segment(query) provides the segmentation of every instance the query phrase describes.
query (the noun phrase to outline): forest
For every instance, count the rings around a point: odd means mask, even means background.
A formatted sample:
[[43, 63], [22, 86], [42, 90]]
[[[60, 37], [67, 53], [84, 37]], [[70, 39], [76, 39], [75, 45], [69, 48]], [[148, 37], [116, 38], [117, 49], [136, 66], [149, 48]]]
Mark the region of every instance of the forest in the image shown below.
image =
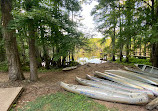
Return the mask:
[[[157, 29], [158, 19], [158, 0], [98, 0], [99, 4], [95, 6], [96, 7], [92, 10], [91, 14], [94, 18], [97, 24], [97, 28], [104, 36], [104, 37], [101, 42], [102, 43], [106, 42], [107, 38], [111, 38], [111, 43], [110, 47], [105, 47], [105, 51], [109, 50], [108, 52], [110, 53], [113, 61], [115, 61], [115, 56], [118, 55], [120, 59], [121, 62], [124, 54], [126, 57], [126, 62], [129, 62], [129, 58], [132, 56], [138, 55], [137, 53], [139, 53], [139, 57], [140, 56], [150, 56], [150, 60], [153, 66], [158, 67], [158, 33]], [[140, 52], [137, 52], [138, 48]]]
[[[84, 2], [89, 2], [92, 0], [1, 0], [1, 10], [0, 14], [1, 18], [0, 35], [0, 64], [5, 64], [7, 60], [9, 79], [13, 81], [26, 79], [24, 78], [22, 67], [29, 66], [30, 72], [30, 81], [37, 81], [38, 79], [37, 69], [41, 67], [41, 62], [45, 61], [46, 65], [45, 69], [50, 69], [53, 67], [65, 67], [68, 62], [74, 61], [74, 53], [76, 49], [84, 48], [88, 48], [88, 39], [82, 32], [78, 30], [80, 24], [74, 20], [74, 16], [78, 16], [80, 19], [80, 12], [82, 9], [81, 4]], [[94, 18], [97, 25], [97, 30], [102, 33], [104, 37], [102, 39], [99, 43], [104, 44], [110, 37], [111, 42], [109, 47], [105, 46], [105, 51], [111, 50], [107, 52], [112, 56], [112, 61], [116, 60], [115, 56], [118, 55], [121, 62], [123, 58], [123, 52], [126, 56], [126, 62], [129, 62], [129, 58], [133, 55], [136, 55], [137, 49], [140, 49], [142, 56], [147, 56], [147, 49], [150, 53], [150, 60], [153, 66], [158, 67], [158, 0], [97, 0], [98, 3], [92, 11], [91, 14]]]

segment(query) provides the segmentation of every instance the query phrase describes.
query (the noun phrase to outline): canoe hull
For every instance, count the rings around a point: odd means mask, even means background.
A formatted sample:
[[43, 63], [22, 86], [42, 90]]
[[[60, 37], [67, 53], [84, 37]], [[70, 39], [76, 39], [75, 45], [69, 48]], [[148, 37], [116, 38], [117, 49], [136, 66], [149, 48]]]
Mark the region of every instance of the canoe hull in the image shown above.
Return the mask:
[[[133, 97], [138, 97], [143, 95], [144, 97], [144, 93], [142, 92], [137, 93], [131, 92], [127, 90], [119, 89], [121, 88], [112, 87], [109, 85], [107, 85], [93, 81], [79, 78], [80, 77], [76, 77], [76, 81], [83, 85], [89, 86], [102, 89], [114, 92], [115, 93], [127, 95]], [[146, 93], [145, 94], [146, 96]]]
[[148, 103], [149, 100], [147, 95], [142, 96], [137, 98], [130, 97], [125, 95], [121, 95], [114, 93], [110, 92], [112, 91], [107, 91], [105, 90], [92, 87], [77, 85], [67, 84], [62, 82], [61, 81], [60, 86], [66, 90], [71, 92], [80, 94], [85, 95], [89, 97], [101, 100], [109, 101], [114, 102], [124, 103], [131, 104], [144, 104]]
[[114, 88], [112, 87], [117, 88], [127, 91], [137, 93], [141, 93], [141, 92], [145, 93], [151, 98], [155, 97], [154, 96], [154, 95], [151, 91], [138, 89], [129, 87], [128, 86], [124, 86], [120, 84], [119, 84], [106, 80], [94, 77], [91, 76], [87, 74], [86, 77], [87, 78], [96, 82], [97, 82], [107, 85], [112, 86], [110, 87]]
[[158, 68], [152, 66], [141, 64], [135, 64], [135, 66], [136, 66], [143, 71], [148, 73], [158, 75]]
[[110, 73], [107, 72], [105, 73], [106, 72], [102, 73], [96, 71], [96, 74], [100, 76], [104, 77], [108, 76], [106, 77], [114, 79], [112, 78], [114, 78], [117, 83], [117, 79], [119, 82], [121, 80], [125, 82], [123, 83], [128, 82], [126, 83], [131, 84], [144, 88], [142, 89], [146, 89], [153, 92], [154, 94], [154, 95], [158, 96], [158, 88], [156, 86], [152, 86], [152, 85], [141, 82], [134, 80], [133, 80], [120, 76]]

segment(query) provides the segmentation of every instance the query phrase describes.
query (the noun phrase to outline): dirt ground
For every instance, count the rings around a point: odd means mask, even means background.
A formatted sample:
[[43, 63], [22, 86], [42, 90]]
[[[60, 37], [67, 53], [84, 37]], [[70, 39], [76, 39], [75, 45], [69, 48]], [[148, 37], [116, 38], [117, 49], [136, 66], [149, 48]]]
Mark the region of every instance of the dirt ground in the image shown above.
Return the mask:
[[[85, 78], [86, 74], [93, 75], [94, 70], [95, 71], [98, 71], [103, 72], [104, 70], [115, 69], [124, 69], [124, 66], [119, 64], [113, 63], [111, 63], [107, 62], [109, 63], [95, 64], [86, 64], [78, 67], [77, 69], [69, 71], [61, 71], [55, 72], [39, 73], [39, 81], [37, 82], [31, 82], [27, 79], [29, 79], [29, 73], [25, 73], [26, 80], [22, 81], [10, 82], [8, 80], [8, 75], [5, 73], [0, 73], [0, 86], [1, 88], [10, 87], [16, 87], [20, 86], [24, 87], [24, 91], [21, 96], [18, 100], [16, 107], [21, 107], [27, 103], [27, 102], [35, 100], [38, 97], [44, 95], [59, 92], [65, 91], [59, 86], [60, 81], [73, 84], [79, 84], [75, 81], [75, 77], [77, 76], [83, 78]], [[129, 105], [116, 103], [103, 101], [98, 100], [94, 100], [97, 101], [99, 103], [104, 105], [109, 108], [115, 108], [120, 110], [118, 111], [148, 111], [145, 109], [145, 105], [143, 106]]]

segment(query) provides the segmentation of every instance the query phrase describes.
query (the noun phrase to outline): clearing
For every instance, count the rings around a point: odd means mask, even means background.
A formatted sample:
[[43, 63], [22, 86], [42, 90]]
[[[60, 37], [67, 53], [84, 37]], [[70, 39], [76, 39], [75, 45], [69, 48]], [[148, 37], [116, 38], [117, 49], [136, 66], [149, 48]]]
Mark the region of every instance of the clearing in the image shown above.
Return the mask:
[[[75, 81], [75, 77], [77, 76], [83, 78], [85, 78], [86, 74], [93, 75], [94, 70], [95, 71], [98, 71], [103, 72], [104, 70], [117, 69], [124, 69], [124, 66], [116, 63], [112, 63], [106, 62], [108, 63], [96, 64], [87, 64], [80, 66], [76, 69], [69, 71], [58, 71], [39, 73], [39, 81], [37, 82], [31, 82], [27, 79], [29, 79], [29, 73], [25, 73], [26, 80], [13, 82], [8, 81], [8, 78], [7, 73], [0, 73], [1, 76], [0, 81], [0, 88], [13, 87], [24, 87], [24, 91], [18, 101], [15, 109], [21, 107], [27, 103], [28, 102], [33, 101], [38, 97], [45, 95], [54, 93], [59, 92], [64, 92], [64, 91], [61, 87], [60, 89], [59, 82], [62, 81], [68, 83], [75, 84], [79, 84]], [[120, 110], [118, 111], [147, 111], [145, 108], [145, 106], [129, 105], [116, 103], [109, 102], [97, 100], [94, 100], [97, 102], [101, 104], [106, 106], [108, 108], [115, 108]]]

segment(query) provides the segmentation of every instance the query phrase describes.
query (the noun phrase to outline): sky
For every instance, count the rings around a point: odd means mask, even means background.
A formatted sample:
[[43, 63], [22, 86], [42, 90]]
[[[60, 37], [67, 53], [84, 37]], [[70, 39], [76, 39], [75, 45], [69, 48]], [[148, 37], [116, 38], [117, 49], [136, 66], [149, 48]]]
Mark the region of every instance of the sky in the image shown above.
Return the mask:
[[89, 34], [94, 35], [93, 38], [102, 38], [103, 37], [101, 33], [97, 32], [96, 27], [95, 29], [96, 25], [96, 24], [93, 20], [93, 18], [90, 13], [91, 13], [91, 11], [94, 7], [94, 6], [98, 4], [98, 2], [94, 1], [90, 4], [84, 4], [86, 3], [82, 4], [82, 8], [83, 12], [82, 10], [81, 15], [83, 18], [80, 22], [85, 26], [80, 29], [80, 30], [84, 31], [82, 32], [88, 35], [86, 36], [91, 36], [87, 34]]

